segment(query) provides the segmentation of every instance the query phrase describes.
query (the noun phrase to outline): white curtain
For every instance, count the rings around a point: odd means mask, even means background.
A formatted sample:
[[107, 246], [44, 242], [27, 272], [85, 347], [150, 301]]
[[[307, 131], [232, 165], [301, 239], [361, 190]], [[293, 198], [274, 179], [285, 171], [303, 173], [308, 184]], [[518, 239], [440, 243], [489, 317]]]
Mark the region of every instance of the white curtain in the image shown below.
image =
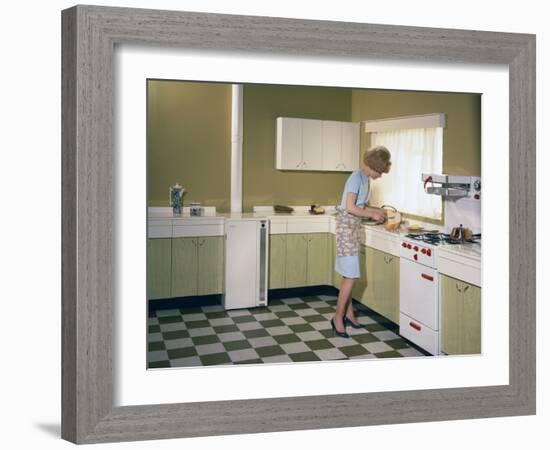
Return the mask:
[[369, 204], [373, 206], [392, 205], [402, 212], [434, 219], [442, 219], [442, 200], [440, 196], [425, 193], [421, 179], [421, 173], [442, 173], [442, 144], [443, 130], [440, 126], [435, 128], [424, 128], [406, 129], [371, 133], [371, 145], [383, 145], [387, 147], [391, 154], [392, 165], [389, 173], [371, 182], [371, 192]]

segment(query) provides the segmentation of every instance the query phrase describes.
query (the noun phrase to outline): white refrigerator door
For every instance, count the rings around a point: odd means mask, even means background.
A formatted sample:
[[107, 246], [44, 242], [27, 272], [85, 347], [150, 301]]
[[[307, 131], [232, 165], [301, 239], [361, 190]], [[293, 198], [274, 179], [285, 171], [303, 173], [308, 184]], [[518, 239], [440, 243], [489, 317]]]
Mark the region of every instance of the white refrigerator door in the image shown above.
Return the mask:
[[231, 309], [245, 308], [257, 306], [258, 301], [258, 270], [259, 244], [258, 221], [250, 220], [227, 220], [226, 225], [226, 248], [224, 309]]

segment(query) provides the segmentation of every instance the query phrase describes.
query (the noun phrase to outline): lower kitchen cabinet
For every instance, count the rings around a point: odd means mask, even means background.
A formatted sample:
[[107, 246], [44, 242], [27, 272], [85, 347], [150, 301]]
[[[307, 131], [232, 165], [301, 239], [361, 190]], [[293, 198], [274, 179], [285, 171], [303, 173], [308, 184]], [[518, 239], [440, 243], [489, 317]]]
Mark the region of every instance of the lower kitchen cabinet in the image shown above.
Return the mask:
[[222, 293], [223, 284], [224, 241], [222, 236], [210, 236], [206, 237], [154, 238], [148, 240], [147, 276], [148, 299], [164, 299], [174, 297], [181, 297]]
[[328, 233], [310, 233], [302, 234], [270, 235], [270, 266], [269, 270], [270, 276], [269, 289], [299, 287], [331, 284], [330, 254], [330, 238]]
[[359, 300], [363, 297], [367, 286], [366, 267], [366, 246], [360, 244], [359, 257], [360, 277], [354, 284], [352, 291], [352, 298]]
[[332, 284], [335, 288], [339, 289], [341, 284], [342, 276], [335, 270], [336, 252], [336, 237], [334, 234], [330, 234], [330, 242], [331, 240], [330, 249], [330, 266], [329, 270], [332, 275]]
[[308, 242], [306, 234], [286, 234], [286, 251], [285, 268], [286, 288], [307, 286], [307, 264], [308, 258], [307, 256]]
[[269, 261], [269, 280], [268, 289], [274, 289], [285, 288], [286, 284], [285, 270], [286, 266], [285, 262], [286, 260], [286, 234], [270, 234]]
[[156, 239], [148, 239], [147, 246], [147, 295], [149, 299], [169, 298], [171, 294], [171, 238], [158, 238]]
[[366, 286], [363, 291], [360, 301], [373, 310], [395, 323], [399, 323], [399, 283], [400, 271], [399, 258], [395, 256], [375, 249], [370, 247], [366, 247]]
[[171, 277], [171, 293], [170, 297], [181, 297], [197, 295], [198, 263], [198, 237], [180, 237], [172, 239], [172, 254]]
[[320, 285], [324, 285], [328, 283], [329, 274], [327, 261], [329, 256], [328, 239], [328, 233], [313, 233], [306, 236], [308, 246], [307, 247], [307, 268], [306, 285], [311, 286]]
[[197, 238], [198, 254], [198, 267], [197, 290], [197, 295], [203, 295], [218, 294], [222, 293], [223, 285], [224, 237], [220, 236], [210, 236]]
[[440, 275], [441, 295], [441, 351], [449, 355], [466, 354], [481, 354], [481, 288], [445, 275]]

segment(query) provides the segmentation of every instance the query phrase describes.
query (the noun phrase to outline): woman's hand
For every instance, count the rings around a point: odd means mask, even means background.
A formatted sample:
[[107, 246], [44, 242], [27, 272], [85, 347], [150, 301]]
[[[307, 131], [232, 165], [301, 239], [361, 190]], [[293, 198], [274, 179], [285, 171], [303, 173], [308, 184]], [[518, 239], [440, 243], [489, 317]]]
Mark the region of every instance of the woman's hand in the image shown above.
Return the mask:
[[382, 222], [386, 220], [386, 211], [382, 209], [372, 208], [366, 208], [368, 213], [369, 217], [377, 221]]
[[364, 217], [371, 218], [374, 220], [382, 222], [386, 220], [386, 211], [382, 209], [376, 208], [360, 208], [355, 205], [356, 195], [355, 193], [348, 192], [346, 198], [346, 211], [349, 213], [358, 217]]

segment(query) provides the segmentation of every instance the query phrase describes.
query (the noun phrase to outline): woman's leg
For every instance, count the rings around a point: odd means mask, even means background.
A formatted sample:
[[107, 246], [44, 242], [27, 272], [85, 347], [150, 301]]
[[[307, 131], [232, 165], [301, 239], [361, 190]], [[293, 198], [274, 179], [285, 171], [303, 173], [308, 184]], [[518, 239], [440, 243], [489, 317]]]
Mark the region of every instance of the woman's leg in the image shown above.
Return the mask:
[[353, 278], [342, 277], [339, 293], [336, 306], [336, 312], [334, 318], [334, 322], [337, 332], [344, 332], [345, 328], [343, 322], [343, 317], [346, 311], [351, 300], [351, 294], [354, 282], [357, 279]]
[[357, 325], [358, 323], [357, 318], [356, 320], [355, 314], [353, 308], [353, 304], [352, 297], [350, 294], [347, 305], [346, 310], [346, 316], [352, 323]]

